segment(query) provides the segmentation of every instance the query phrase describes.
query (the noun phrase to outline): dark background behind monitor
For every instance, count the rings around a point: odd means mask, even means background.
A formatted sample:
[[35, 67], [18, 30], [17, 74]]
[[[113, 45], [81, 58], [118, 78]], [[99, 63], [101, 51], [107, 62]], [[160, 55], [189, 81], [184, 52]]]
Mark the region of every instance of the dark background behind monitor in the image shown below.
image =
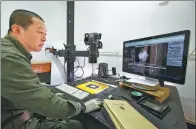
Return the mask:
[[[137, 39], [132, 40], [124, 41], [123, 46], [123, 64], [122, 71], [125, 72], [140, 75], [148, 77], [153, 78], [164, 81], [167, 81], [179, 84], [183, 84], [185, 83], [186, 69], [187, 65], [187, 61], [189, 45], [190, 32], [189, 30], [186, 30], [182, 31], [175, 32], [159, 35], [148, 37]], [[165, 67], [166, 71], [165, 72], [164, 68], [159, 72], [163, 74], [166, 76], [157, 76], [156, 74], [148, 74], [148, 70], [146, 68], [142, 69], [140, 66], [136, 67], [133, 65], [134, 66], [133, 70], [130, 70], [130, 66], [127, 65], [126, 61], [129, 60], [129, 62], [137, 62], [138, 60], [137, 55], [138, 57], [138, 47], [143, 47], [141, 46], [133, 45], [135, 44], [139, 41], [145, 41], [153, 39], [165, 38], [173, 36], [177, 36], [179, 35], [185, 35], [183, 47], [183, 52], [182, 65], [181, 67], [173, 66], [167, 66], [166, 64], [167, 60], [165, 56], [167, 56], [168, 55], [163, 52], [167, 51], [168, 54], [168, 44], [159, 44], [157, 48], [160, 54], [156, 57], [160, 59], [161, 64], [158, 65], [166, 66]], [[135, 53], [135, 59], [133, 58], [126, 58], [128, 55]], [[128, 48], [125, 48], [125, 45], [129, 43], [129, 44], [132, 43], [133, 46]], [[146, 61], [148, 63], [146, 64], [144, 63], [146, 67], [150, 61], [150, 59], [148, 57]], [[152, 47], [149, 47], [145, 49], [149, 52]], [[176, 78], [175, 77], [176, 76], [180, 75], [180, 78]], [[170, 75], [174, 77], [170, 77], [167, 76], [166, 75]], [[151, 62], [153, 62], [153, 59], [151, 59]], [[138, 71], [140, 68], [140, 72]], [[135, 49], [132, 48], [136, 47], [135, 48]]]

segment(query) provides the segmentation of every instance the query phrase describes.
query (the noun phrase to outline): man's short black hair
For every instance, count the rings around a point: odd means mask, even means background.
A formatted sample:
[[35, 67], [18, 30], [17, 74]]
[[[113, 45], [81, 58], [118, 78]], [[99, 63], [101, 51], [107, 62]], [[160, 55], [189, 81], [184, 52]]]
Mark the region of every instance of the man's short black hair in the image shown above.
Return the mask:
[[18, 10], [14, 10], [11, 15], [9, 21], [9, 28], [8, 33], [9, 33], [13, 30], [11, 29], [12, 25], [16, 24], [26, 29], [27, 28], [29, 28], [27, 27], [33, 23], [32, 20], [32, 18], [35, 17], [39, 19], [44, 22], [44, 20], [37, 14], [33, 12], [27, 10], [17, 9]]

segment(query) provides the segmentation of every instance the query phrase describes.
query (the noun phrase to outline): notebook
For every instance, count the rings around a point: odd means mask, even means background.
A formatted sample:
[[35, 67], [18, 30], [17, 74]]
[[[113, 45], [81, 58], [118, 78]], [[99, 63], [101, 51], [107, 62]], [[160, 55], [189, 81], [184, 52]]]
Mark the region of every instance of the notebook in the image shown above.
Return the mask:
[[156, 127], [143, 116], [127, 102], [123, 100], [111, 100], [105, 99], [104, 102], [104, 107], [108, 113], [114, 124], [117, 129], [159, 129]]

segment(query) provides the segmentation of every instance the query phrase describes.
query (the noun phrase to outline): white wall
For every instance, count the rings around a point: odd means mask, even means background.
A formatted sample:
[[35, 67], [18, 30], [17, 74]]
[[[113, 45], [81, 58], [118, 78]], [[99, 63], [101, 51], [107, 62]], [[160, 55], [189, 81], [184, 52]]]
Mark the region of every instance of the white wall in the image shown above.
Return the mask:
[[[102, 38], [103, 46], [103, 50], [100, 52], [122, 52], [122, 41], [127, 40], [138, 38], [159, 34], [182, 30], [186, 29], [190, 29], [191, 31], [190, 50], [189, 53], [195, 48], [195, 3], [191, 1], [171, 1], [168, 6], [158, 6], [159, 2], [155, 1], [125, 1], [121, 2], [117, 1], [113, 2], [101, 1], [103, 2], [97, 1], [98, 2], [75, 1], [75, 42], [77, 50], [84, 50], [88, 47], [85, 46], [83, 41], [84, 37], [84, 33], [99, 32], [103, 34]], [[18, 8], [29, 9], [37, 13], [43, 17], [46, 21], [48, 29], [48, 39], [47, 44], [54, 44], [55, 47], [62, 48], [61, 42], [66, 40], [66, 2], [58, 2], [60, 1], [52, 2], [34, 2], [30, 1], [26, 2], [13, 2], [2, 2], [1, 29], [1, 34], [5, 34], [8, 28], [8, 18], [12, 10]], [[175, 85], [178, 89], [180, 95], [184, 110], [185, 116], [195, 121], [195, 71], [195, 61], [188, 61], [188, 67], [186, 80], [186, 84], [183, 86]], [[110, 69], [112, 66], [117, 67], [117, 72], [121, 72], [121, 64], [122, 58], [118, 57], [100, 57], [98, 62], [105, 62], [109, 63]], [[45, 56], [43, 52], [39, 53], [33, 53], [34, 60], [51, 60], [51, 56]], [[60, 74], [54, 64], [52, 77], [56, 80], [60, 79]], [[89, 76], [91, 73], [91, 65], [86, 64], [85, 71], [85, 76]], [[83, 62], [83, 58], [80, 58], [81, 65]], [[79, 70], [77, 73], [78, 74], [82, 73]], [[12, 8], [9, 7], [13, 4]], [[62, 81], [61, 78], [58, 82]], [[85, 62], [88, 62], [87, 58]], [[97, 67], [96, 65], [93, 67]]]
[[47, 61], [51, 59], [51, 56], [45, 55], [44, 48], [48, 46], [50, 46], [55, 43], [60, 46], [61, 44], [62, 46], [61, 42], [66, 41], [66, 15], [67, 10], [66, 9], [67, 6], [65, 1], [2, 1], [1, 4], [1, 13], [1, 37], [4, 37], [7, 33], [7, 32], [9, 25], [9, 18], [13, 10], [14, 11], [16, 9], [26, 9], [34, 12], [41, 16], [45, 21], [47, 29], [47, 40], [41, 52], [37, 53], [38, 52], [33, 52], [33, 60], [31, 61]]
[[46, 24], [47, 30], [47, 40], [41, 52], [32, 52], [33, 57], [32, 62], [48, 61], [52, 61], [52, 65], [53, 73], [51, 76], [52, 77], [52, 81], [56, 81], [55, 85], [64, 82], [64, 79], [60, 76], [60, 71], [59, 71], [57, 66], [56, 65], [56, 61], [53, 60], [51, 54], [45, 53], [44, 49], [47, 47], [54, 46], [59, 49], [64, 47], [62, 43], [65, 42], [66, 44], [67, 30], [66, 20], [67, 18], [67, 5], [66, 1], [2, 1], [1, 4], [1, 37], [4, 37], [7, 33], [7, 32], [9, 25], [9, 17], [14, 10], [17, 9], [26, 9], [34, 12], [41, 16], [44, 20]]

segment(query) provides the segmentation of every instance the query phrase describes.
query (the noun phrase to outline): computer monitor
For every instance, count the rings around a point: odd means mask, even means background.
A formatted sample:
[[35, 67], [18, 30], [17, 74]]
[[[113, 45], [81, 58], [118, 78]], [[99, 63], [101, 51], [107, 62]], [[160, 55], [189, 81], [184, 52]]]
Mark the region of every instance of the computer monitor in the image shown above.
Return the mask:
[[124, 40], [123, 47], [123, 64], [122, 71], [125, 72], [144, 76], [150, 78], [156, 79], [162, 81], [167, 81], [179, 84], [184, 84], [185, 82], [185, 76], [186, 72], [187, 60], [189, 44], [190, 31], [188, 30], [183, 30], [185, 31], [181, 31], [170, 33], [154, 36], [144, 38], [125, 41]]

